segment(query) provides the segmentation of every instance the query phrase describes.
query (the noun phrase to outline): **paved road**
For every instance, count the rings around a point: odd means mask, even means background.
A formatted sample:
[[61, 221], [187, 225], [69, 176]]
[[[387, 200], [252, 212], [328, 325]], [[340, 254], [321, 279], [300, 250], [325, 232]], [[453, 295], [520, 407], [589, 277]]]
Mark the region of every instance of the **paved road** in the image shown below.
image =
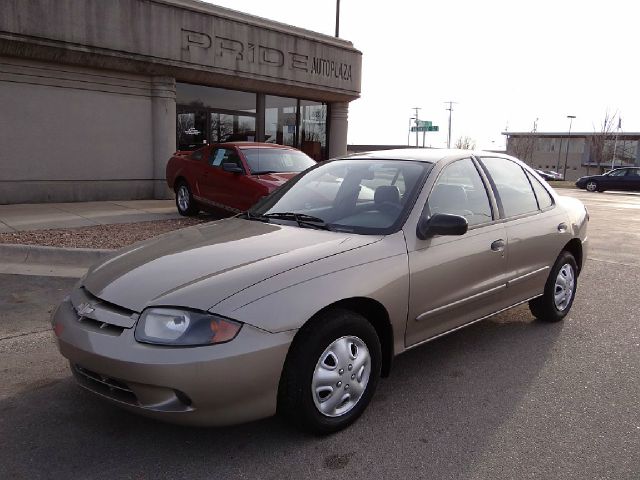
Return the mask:
[[570, 316], [561, 324], [546, 325], [534, 322], [526, 307], [519, 307], [398, 357], [391, 377], [381, 382], [377, 395], [362, 419], [346, 431], [322, 439], [297, 432], [275, 419], [224, 429], [199, 429], [171, 426], [134, 416], [104, 403], [74, 386], [47, 330], [48, 311], [76, 281], [71, 279], [0, 275], [0, 478], [191, 478], [346, 478], [523, 479], [640, 479], [640, 333], [638, 300], [640, 296], [640, 195], [570, 193], [586, 200], [591, 214], [592, 256], [580, 278], [578, 295]]

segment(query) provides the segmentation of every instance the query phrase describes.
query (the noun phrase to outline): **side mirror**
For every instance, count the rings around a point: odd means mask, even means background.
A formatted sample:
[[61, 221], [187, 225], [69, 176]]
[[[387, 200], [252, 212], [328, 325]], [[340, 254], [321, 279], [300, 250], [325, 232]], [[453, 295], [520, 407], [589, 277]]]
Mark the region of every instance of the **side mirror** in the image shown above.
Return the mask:
[[422, 216], [418, 222], [416, 234], [419, 239], [423, 240], [436, 235], [444, 235], [459, 236], [465, 234], [468, 229], [468, 224], [467, 219], [459, 215], [445, 214], [438, 213], [430, 217]]
[[222, 170], [230, 173], [239, 174], [244, 174], [244, 169], [237, 164], [231, 162], [227, 162], [222, 164]]

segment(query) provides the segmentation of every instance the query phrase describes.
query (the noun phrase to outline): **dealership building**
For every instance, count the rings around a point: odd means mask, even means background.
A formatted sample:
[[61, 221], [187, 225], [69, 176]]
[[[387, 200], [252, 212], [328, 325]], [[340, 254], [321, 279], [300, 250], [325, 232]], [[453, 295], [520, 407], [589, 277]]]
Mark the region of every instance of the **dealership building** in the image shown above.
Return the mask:
[[0, 0], [0, 204], [125, 199], [170, 198], [165, 181], [165, 165], [175, 150], [193, 150], [205, 144], [227, 141], [264, 141], [297, 147], [318, 161], [346, 153], [348, 104], [360, 95], [362, 55], [350, 42], [193, 0]]

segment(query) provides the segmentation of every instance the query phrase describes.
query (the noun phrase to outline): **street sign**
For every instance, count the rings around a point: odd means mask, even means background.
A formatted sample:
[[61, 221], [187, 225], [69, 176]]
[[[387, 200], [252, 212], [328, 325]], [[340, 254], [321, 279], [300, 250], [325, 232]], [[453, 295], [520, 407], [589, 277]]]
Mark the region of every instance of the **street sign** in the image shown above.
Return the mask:
[[432, 125], [432, 121], [420, 120], [417, 121], [417, 126], [420, 127], [431, 127]]
[[428, 126], [421, 126], [415, 127], [417, 126], [412, 126], [410, 131], [413, 132], [435, 132], [439, 131], [439, 127], [437, 126], [430, 125]]

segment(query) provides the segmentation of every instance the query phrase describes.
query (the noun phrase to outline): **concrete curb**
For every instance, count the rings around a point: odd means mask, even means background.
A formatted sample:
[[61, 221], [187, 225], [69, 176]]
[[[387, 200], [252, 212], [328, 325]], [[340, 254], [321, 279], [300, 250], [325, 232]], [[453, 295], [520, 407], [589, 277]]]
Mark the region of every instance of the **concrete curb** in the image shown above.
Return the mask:
[[33, 245], [13, 244], [0, 244], [0, 263], [32, 265], [46, 265], [72, 267], [86, 268], [99, 261], [115, 251], [110, 249], [68, 248], [53, 247]]

